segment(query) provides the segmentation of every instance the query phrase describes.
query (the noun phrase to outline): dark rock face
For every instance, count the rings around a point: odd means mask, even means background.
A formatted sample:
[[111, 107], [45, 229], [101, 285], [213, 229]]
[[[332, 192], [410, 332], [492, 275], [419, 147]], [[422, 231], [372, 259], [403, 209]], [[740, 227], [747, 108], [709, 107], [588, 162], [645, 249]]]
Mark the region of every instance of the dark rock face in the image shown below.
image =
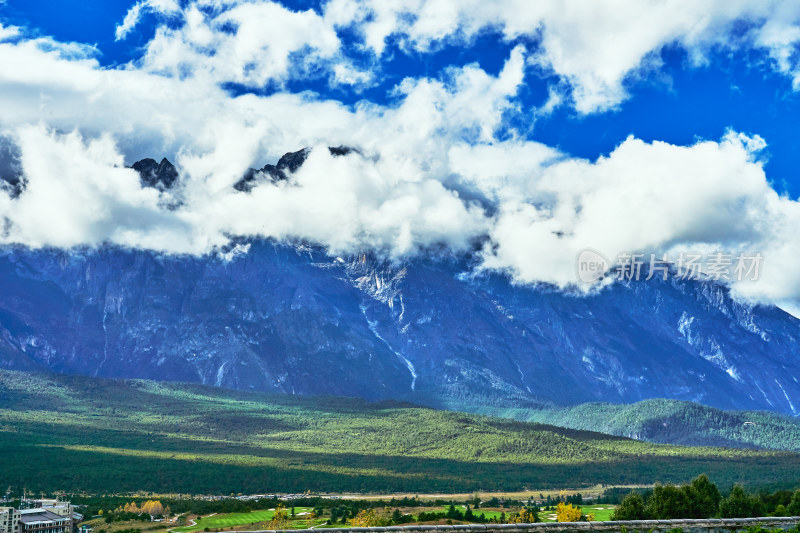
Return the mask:
[[286, 175], [282, 171], [278, 171], [274, 165], [267, 164], [261, 169], [255, 169], [251, 168], [247, 170], [241, 179], [234, 184], [234, 189], [235, 189], [241, 192], [250, 192], [256, 185], [260, 178], [264, 178], [274, 183], [280, 181], [288, 179]]
[[[233, 185], [235, 189], [242, 192], [249, 192], [258, 183], [259, 179], [266, 179], [273, 183], [288, 180], [288, 176], [287, 172], [294, 173], [300, 168], [307, 158], [310, 152], [310, 148], [305, 148], [301, 150], [284, 154], [279, 160], [276, 165], [267, 164], [262, 169], [254, 169], [250, 168], [238, 182]], [[335, 156], [344, 156], [357, 151], [356, 149], [344, 146], [337, 147], [328, 147], [330, 153]]]
[[178, 171], [171, 162], [164, 158], [158, 163], [152, 159], [147, 158], [134, 163], [131, 167], [139, 173], [141, 181], [144, 186], [152, 187], [162, 191], [171, 189], [178, 179]]
[[328, 148], [331, 155], [336, 156], [345, 156], [353, 152], [358, 152], [358, 150], [354, 148], [345, 146], [339, 146], [337, 147], [330, 147]]
[[298, 151], [284, 154], [279, 160], [276, 166], [278, 171], [284, 171], [295, 172], [300, 168], [307, 158], [311, 149], [305, 148]]
[[4, 192], [12, 198], [16, 198], [20, 196], [25, 189], [26, 183], [23, 176], [20, 159], [20, 154], [19, 150], [13, 142], [7, 137], [0, 136], [0, 191]]
[[0, 282], [5, 291], [0, 303], [0, 366], [6, 368], [45, 368], [60, 372], [105, 376], [190, 381], [229, 387], [303, 394], [334, 394], [376, 399], [400, 399], [442, 407], [523, 406], [544, 402], [572, 404], [594, 401], [629, 402], [658, 397], [690, 400], [722, 408], [765, 409], [795, 414], [800, 404], [799, 320], [774, 307], [750, 306], [733, 301], [724, 287], [711, 283], [655, 279], [612, 286], [593, 296], [581, 297], [551, 290], [514, 285], [501, 275], [473, 275], [467, 259], [422, 259], [395, 267], [366, 257], [331, 257], [319, 250], [260, 241], [251, 243], [248, 253], [226, 258], [169, 257], [147, 252], [112, 249], [74, 253], [6, 248], [0, 255]]
[[25, 191], [26, 183], [20, 174], [10, 174], [8, 175], [0, 175], [0, 191], [4, 192], [13, 199], [17, 198]]
[[237, 191], [248, 192], [256, 185], [260, 178], [265, 178], [272, 182], [289, 180], [286, 172], [292, 173], [299, 169], [305, 161], [310, 153], [310, 149], [306, 148], [298, 151], [286, 153], [281, 157], [276, 165], [267, 164], [262, 169], [249, 169], [245, 174], [234, 186]]

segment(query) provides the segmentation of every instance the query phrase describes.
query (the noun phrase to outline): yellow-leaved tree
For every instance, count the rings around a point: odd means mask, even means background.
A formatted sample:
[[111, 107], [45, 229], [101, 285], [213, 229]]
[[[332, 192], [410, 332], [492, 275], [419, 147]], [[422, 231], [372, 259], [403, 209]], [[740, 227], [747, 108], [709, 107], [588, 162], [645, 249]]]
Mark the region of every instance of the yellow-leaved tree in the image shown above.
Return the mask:
[[508, 523], [534, 523], [539, 521], [538, 515], [533, 511], [527, 508], [524, 508], [517, 513], [511, 516]]
[[561, 502], [557, 505], [556, 514], [558, 522], [577, 522], [581, 520], [582, 514], [581, 508], [573, 505]]
[[307, 528], [309, 529], [314, 525], [314, 521], [316, 518], [316, 514], [313, 510], [309, 510], [305, 516]]
[[274, 530], [282, 530], [287, 528], [288, 524], [288, 513], [285, 508], [283, 504], [278, 504], [275, 509], [272, 519], [269, 524], [269, 529]]
[[142, 504], [141, 512], [149, 514], [151, 517], [160, 516], [164, 516], [164, 508], [161, 502], [153, 500], [149, 500]]
[[391, 518], [386, 510], [379, 512], [374, 509], [367, 510], [360, 510], [355, 517], [349, 520], [349, 524], [355, 527], [384, 527], [390, 524]]

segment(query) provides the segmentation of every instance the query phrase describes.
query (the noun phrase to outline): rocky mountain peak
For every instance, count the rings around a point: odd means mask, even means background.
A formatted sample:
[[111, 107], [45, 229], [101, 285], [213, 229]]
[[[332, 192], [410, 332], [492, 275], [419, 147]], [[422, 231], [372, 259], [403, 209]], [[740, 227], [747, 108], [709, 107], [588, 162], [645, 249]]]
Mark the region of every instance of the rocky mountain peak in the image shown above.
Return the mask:
[[[259, 179], [265, 178], [273, 183], [288, 180], [288, 174], [294, 173], [303, 165], [311, 151], [310, 148], [304, 148], [298, 151], [285, 153], [278, 161], [276, 165], [268, 164], [260, 169], [249, 168], [243, 176], [234, 186], [235, 189], [242, 192], [249, 192], [258, 183]], [[332, 156], [344, 156], [352, 152], [358, 152], [354, 148], [342, 146], [328, 148]]]
[[161, 162], [157, 163], [154, 159], [146, 158], [134, 163], [131, 168], [135, 170], [139, 173], [141, 182], [145, 186], [155, 188], [164, 191], [172, 188], [177, 181], [178, 177], [178, 172], [174, 165], [166, 158], [162, 158]]

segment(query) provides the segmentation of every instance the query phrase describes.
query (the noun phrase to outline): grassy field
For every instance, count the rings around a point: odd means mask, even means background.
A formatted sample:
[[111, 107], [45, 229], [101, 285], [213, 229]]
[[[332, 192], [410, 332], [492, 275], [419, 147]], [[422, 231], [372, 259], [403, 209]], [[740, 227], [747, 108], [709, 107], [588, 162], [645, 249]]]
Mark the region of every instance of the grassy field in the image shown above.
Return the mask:
[[583, 505], [582, 508], [583, 512], [588, 515], [593, 514], [596, 521], [606, 521], [611, 520], [611, 516], [614, 512], [615, 506], [609, 505]]
[[[234, 527], [246, 525], [256, 525], [272, 520], [274, 516], [274, 509], [237, 513], [233, 513], [214, 515], [195, 519], [196, 524], [172, 529], [175, 533], [186, 533], [200, 531], [204, 531], [207, 527], [209, 530], [224, 529], [230, 529]], [[291, 522], [292, 526], [296, 528], [306, 527], [308, 523], [301, 515], [311, 512], [310, 508], [296, 507], [295, 510], [297, 520]], [[326, 520], [315, 520], [312, 525], [322, 523]]]
[[[195, 519], [197, 524], [188, 526], [173, 528], [169, 531], [176, 533], [191, 533], [203, 531], [207, 528], [211, 531], [222, 529], [244, 529], [239, 526], [260, 526], [272, 519], [274, 515], [274, 510], [264, 510], [244, 513], [234, 513], [214, 515]], [[595, 521], [602, 521], [609, 520], [614, 509], [613, 505], [582, 505], [584, 514], [595, 514]], [[505, 509], [495, 508], [486, 509], [482, 508], [472, 510], [476, 516], [483, 514], [486, 519], [500, 520], [503, 513], [507, 516], [517, 512], [517, 507]], [[311, 509], [296, 507], [296, 519], [289, 522], [289, 528], [308, 528], [309, 522], [302, 517], [302, 513], [308, 513]], [[440, 507], [410, 508], [402, 510], [415, 516], [421, 511], [430, 512], [447, 512], [448, 506]], [[555, 512], [540, 511], [540, 519], [545, 522], [556, 522]], [[321, 518], [312, 520], [313, 525], [322, 527], [328, 519]], [[324, 528], [334, 528], [349, 527], [346, 525], [337, 524], [324, 526]], [[467, 506], [458, 506], [463, 513]]]
[[[80, 523], [91, 528], [97, 533], [102, 531], [106, 533], [113, 533], [138, 529], [143, 532], [154, 533], [165, 533], [169, 531], [173, 533], [189, 533], [224, 530], [263, 529], [274, 516], [274, 509], [234, 513], [214, 514], [190, 519], [190, 525], [176, 527], [175, 522], [149, 522], [134, 520], [106, 523], [101, 517]], [[288, 527], [292, 529], [304, 529], [311, 525], [316, 526], [324, 524], [328, 519], [315, 519], [309, 520], [305, 515], [313, 510], [305, 507], [295, 507], [295, 518], [288, 521]], [[286, 512], [292, 511], [290, 506]]]
[[[582, 505], [580, 506], [584, 514], [587, 515], [593, 514], [595, 521], [606, 521], [610, 520], [616, 506], [612, 505], [607, 505]], [[539, 514], [541, 521], [546, 522], [557, 522], [556, 511], [541, 511]]]
[[264, 395], [187, 385], [137, 381], [121, 381], [0, 371], [0, 476], [5, 483], [34, 490], [101, 493], [138, 491], [224, 494], [245, 493], [325, 491], [361, 493], [511, 491], [551, 488], [682, 482], [704, 472], [721, 485], [742, 482], [751, 485], [797, 485], [800, 455], [793, 453], [667, 446], [526, 422], [435, 410], [395, 403], [372, 404], [354, 399]]

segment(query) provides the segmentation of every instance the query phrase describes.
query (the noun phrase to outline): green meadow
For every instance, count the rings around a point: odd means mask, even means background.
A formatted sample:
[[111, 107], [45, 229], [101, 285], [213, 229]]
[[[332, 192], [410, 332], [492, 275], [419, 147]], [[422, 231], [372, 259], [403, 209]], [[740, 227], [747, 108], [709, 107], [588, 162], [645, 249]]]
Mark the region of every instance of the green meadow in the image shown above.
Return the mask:
[[[248, 525], [256, 525], [272, 520], [274, 516], [274, 509], [268, 510], [256, 510], [248, 512], [221, 514], [198, 518], [195, 524], [182, 527], [175, 528], [171, 530], [177, 533], [187, 533], [199, 531], [221, 529], [228, 529], [239, 526]], [[296, 519], [290, 523], [296, 528], [305, 527], [309, 524], [303, 519], [302, 514], [307, 513], [312, 511], [312, 509], [301, 507], [295, 507]], [[324, 520], [315, 520], [313, 524], [324, 523]]]

